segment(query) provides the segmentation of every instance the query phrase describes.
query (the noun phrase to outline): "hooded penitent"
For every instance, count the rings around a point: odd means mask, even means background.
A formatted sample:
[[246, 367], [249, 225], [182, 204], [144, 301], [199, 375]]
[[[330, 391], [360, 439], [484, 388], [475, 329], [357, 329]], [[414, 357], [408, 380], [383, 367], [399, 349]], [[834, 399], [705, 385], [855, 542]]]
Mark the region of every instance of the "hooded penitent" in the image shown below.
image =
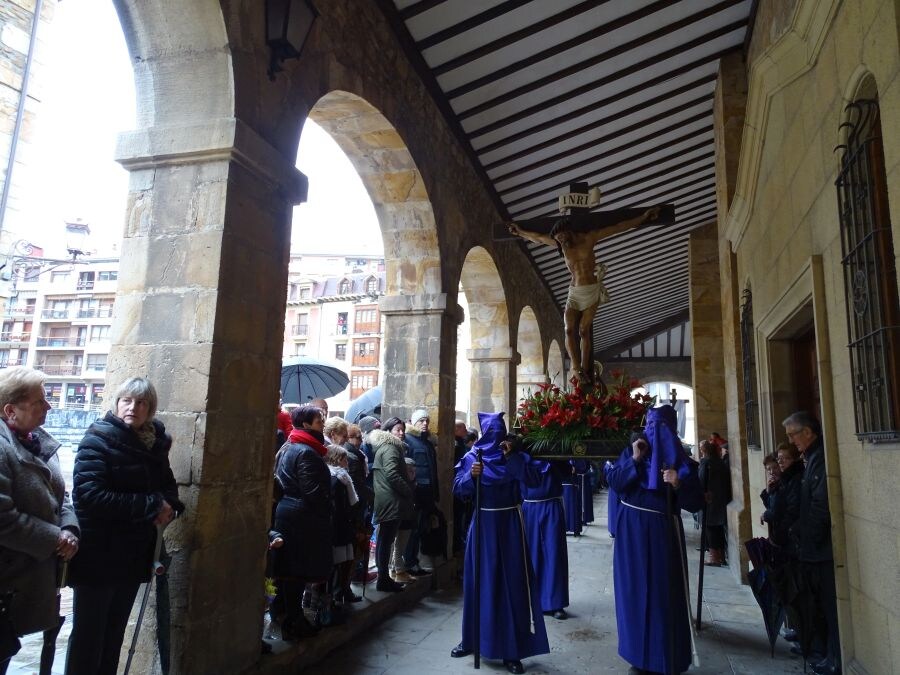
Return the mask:
[[661, 472], [665, 469], [677, 469], [681, 481], [687, 476], [690, 470], [690, 463], [676, 432], [677, 426], [677, 415], [672, 405], [665, 405], [657, 408], [653, 408], [648, 411], [646, 425], [644, 434], [649, 444], [651, 452], [649, 470], [646, 477], [642, 478], [642, 487], [649, 489], [656, 489], [662, 485]]

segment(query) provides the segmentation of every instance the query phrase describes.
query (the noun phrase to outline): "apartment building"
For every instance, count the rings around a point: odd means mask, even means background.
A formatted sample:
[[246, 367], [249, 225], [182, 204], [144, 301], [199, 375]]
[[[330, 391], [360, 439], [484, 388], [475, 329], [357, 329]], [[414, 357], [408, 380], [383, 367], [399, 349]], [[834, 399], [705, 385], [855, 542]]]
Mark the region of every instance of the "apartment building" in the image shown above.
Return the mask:
[[16, 274], [12, 274], [3, 313], [0, 334], [0, 368], [25, 364], [45, 373], [48, 399], [55, 408], [98, 409], [102, 406], [105, 373], [110, 345], [110, 334], [118, 275], [118, 258], [86, 260], [58, 264], [33, 258], [22, 263]]
[[[101, 409], [118, 273], [118, 258], [90, 259], [63, 262], [42, 259], [40, 249], [34, 248], [35, 255], [19, 260], [6, 288], [0, 333], [0, 369], [23, 364], [45, 372], [47, 398], [56, 409]], [[351, 383], [346, 391], [330, 400], [332, 412], [341, 413], [352, 399], [380, 382], [383, 328], [377, 301], [386, 289], [383, 258], [370, 256], [294, 255], [291, 259], [283, 356], [303, 354], [335, 364], [347, 373]]]

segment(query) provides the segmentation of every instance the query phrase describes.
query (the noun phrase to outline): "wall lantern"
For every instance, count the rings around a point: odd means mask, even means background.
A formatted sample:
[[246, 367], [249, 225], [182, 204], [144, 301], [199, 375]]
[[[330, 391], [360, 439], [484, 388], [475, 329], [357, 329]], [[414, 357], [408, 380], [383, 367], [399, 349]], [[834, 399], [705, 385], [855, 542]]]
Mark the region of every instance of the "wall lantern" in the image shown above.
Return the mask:
[[87, 241], [90, 234], [90, 227], [85, 223], [79, 221], [77, 222], [65, 222], [65, 242], [67, 250], [74, 262], [80, 255], [84, 255], [87, 250]]
[[309, 0], [266, 0], [265, 6], [266, 16], [266, 41], [271, 51], [271, 58], [267, 73], [270, 80], [274, 81], [276, 73], [282, 70], [281, 63], [288, 58], [299, 58], [305, 42], [318, 15], [317, 11]]

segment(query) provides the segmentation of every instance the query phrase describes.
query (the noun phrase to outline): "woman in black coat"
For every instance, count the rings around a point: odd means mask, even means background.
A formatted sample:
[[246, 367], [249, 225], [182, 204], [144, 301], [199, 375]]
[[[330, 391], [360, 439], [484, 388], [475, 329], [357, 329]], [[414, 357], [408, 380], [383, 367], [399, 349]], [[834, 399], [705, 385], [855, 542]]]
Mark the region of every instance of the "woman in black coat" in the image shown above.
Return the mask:
[[279, 593], [274, 605], [285, 614], [282, 625], [282, 638], [290, 641], [316, 632], [302, 614], [301, 599], [306, 584], [320, 584], [328, 579], [333, 566], [332, 543], [332, 519], [331, 474], [323, 459], [327, 451], [323, 437], [324, 419], [322, 409], [305, 404], [291, 413], [293, 428], [284, 447], [280, 450], [276, 459], [275, 478], [283, 493], [276, 507], [274, 528], [284, 538], [284, 545], [274, 552], [274, 572]]
[[706, 494], [706, 526], [709, 554], [705, 562], [706, 565], [718, 566], [725, 564], [725, 528], [727, 521], [727, 505], [731, 500], [731, 482], [729, 467], [722, 459], [719, 446], [709, 441], [703, 441], [700, 446], [701, 460], [699, 468], [699, 478]]
[[111, 411], [89, 428], [79, 446], [75, 460], [73, 499], [82, 534], [79, 553], [71, 562], [69, 580], [74, 589], [74, 619], [67, 657], [66, 671], [68, 675], [115, 675], [128, 618], [140, 584], [150, 580], [157, 533], [184, 510], [168, 458], [172, 442], [161, 422], [153, 419], [157, 408], [157, 394], [152, 384], [145, 378], [131, 378], [120, 387], [114, 397]]

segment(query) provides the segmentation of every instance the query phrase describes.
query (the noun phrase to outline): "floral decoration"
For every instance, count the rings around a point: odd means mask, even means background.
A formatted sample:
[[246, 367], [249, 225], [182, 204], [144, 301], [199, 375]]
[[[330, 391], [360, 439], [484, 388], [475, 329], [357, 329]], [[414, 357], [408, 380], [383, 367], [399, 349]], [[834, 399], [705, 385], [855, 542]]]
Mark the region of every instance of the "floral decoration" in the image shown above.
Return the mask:
[[543, 384], [521, 401], [517, 409], [516, 423], [526, 445], [534, 451], [555, 454], [572, 453], [578, 445], [588, 440], [603, 440], [616, 441], [627, 440], [633, 430], [641, 427], [647, 411], [655, 403], [655, 398], [645, 394], [630, 394], [632, 390], [641, 385], [637, 380], [628, 378], [623, 371], [611, 371], [612, 382], [608, 386], [583, 387], [575, 377], [570, 380], [571, 388], [565, 390], [553, 384]]

